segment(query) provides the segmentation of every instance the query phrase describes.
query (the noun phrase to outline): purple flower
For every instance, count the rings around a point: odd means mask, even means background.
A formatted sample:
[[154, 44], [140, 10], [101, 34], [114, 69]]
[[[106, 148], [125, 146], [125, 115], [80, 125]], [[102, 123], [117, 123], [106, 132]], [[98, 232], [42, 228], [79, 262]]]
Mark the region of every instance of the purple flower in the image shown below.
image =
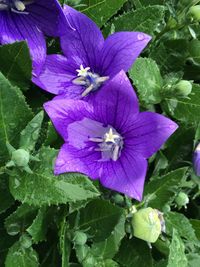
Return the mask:
[[79, 172], [87, 175], [93, 179], [100, 179], [101, 184], [106, 187], [123, 193], [138, 200], [142, 200], [143, 187], [147, 169], [147, 158], [151, 157], [177, 128], [177, 124], [165, 117], [159, 114], [151, 112], [145, 112], [139, 113], [138, 100], [136, 95], [125, 73], [122, 70], [118, 75], [108, 82], [102, 88], [96, 96], [94, 102], [90, 103], [80, 100], [57, 99], [46, 103], [44, 107], [51, 119], [56, 129], [63, 138], [65, 143], [60, 150], [55, 165], [54, 172], [56, 175], [67, 172]]
[[44, 34], [51, 36], [58, 36], [62, 33], [63, 34], [66, 27], [66, 19], [63, 13], [63, 11], [58, 1], [56, 0], [29, 0], [25, 1], [21, 0], [0, 0], [0, 43], [5, 44], [12, 43], [18, 41], [26, 40], [29, 46], [31, 55], [33, 60], [33, 64], [35, 72], [38, 73], [41, 67], [45, 60], [46, 56], [46, 45], [45, 41]]
[[193, 165], [194, 171], [197, 176], [200, 176], [200, 143], [199, 143], [196, 148], [193, 155]]
[[66, 5], [64, 7], [64, 12], [71, 27], [66, 30], [66, 34], [61, 37], [61, 45], [64, 55], [51, 55], [47, 56], [45, 65], [39, 77], [32, 79], [38, 86], [47, 91], [56, 95], [61, 95], [68, 99], [79, 98], [86, 96], [91, 92], [95, 91], [109, 79], [113, 77], [122, 70], [127, 71], [131, 66], [142, 51], [150, 41], [151, 37], [141, 32], [119, 32], [111, 35], [105, 41], [100, 30], [96, 25], [96, 24], [83, 14]]

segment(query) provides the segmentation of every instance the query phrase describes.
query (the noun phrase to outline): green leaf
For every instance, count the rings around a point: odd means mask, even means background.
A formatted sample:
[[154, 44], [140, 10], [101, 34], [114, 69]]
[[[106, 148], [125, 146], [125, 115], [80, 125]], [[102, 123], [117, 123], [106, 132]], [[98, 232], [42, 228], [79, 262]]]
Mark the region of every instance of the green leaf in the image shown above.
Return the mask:
[[17, 87], [13, 87], [4, 76], [0, 72], [0, 163], [3, 159], [8, 161], [8, 153], [6, 145], [6, 141], [10, 143], [14, 146], [17, 146], [19, 137], [21, 131], [32, 117], [32, 113], [26, 103], [23, 95]]
[[189, 98], [180, 98], [176, 99], [170, 98], [166, 98], [164, 103], [163, 104], [163, 109], [173, 117], [182, 122], [189, 123], [194, 123], [198, 124], [199, 123], [200, 103], [200, 85], [194, 84], [193, 87], [192, 92], [189, 96]]
[[155, 61], [151, 59], [145, 58], [140, 58], [138, 59], [137, 59], [132, 68], [129, 72], [130, 76], [130, 77], [133, 81], [134, 84], [137, 88], [139, 95], [140, 100], [145, 103], [148, 104], [156, 104], [160, 102], [161, 100], [161, 94], [160, 96], [161, 89], [163, 85], [163, 81], [158, 67]]
[[192, 253], [190, 253], [186, 255], [187, 257], [188, 262], [188, 266], [186, 267], [199, 267], [200, 261], [200, 255], [198, 254]]
[[27, 90], [32, 76], [32, 64], [28, 47], [26, 42], [15, 42], [17, 43], [0, 46], [0, 70], [10, 82], [14, 85], [15, 85], [24, 90]]
[[91, 183], [90, 179], [80, 174], [71, 173], [58, 176], [54, 176], [53, 171], [54, 161], [56, 156], [58, 152], [54, 149], [43, 147], [40, 151], [39, 155], [40, 161], [35, 163], [31, 167], [33, 174], [18, 172], [15, 177], [10, 177], [10, 190], [15, 199], [19, 200], [30, 205], [34, 205], [38, 206], [54, 204], [64, 204], [68, 202], [72, 202], [89, 199], [97, 197], [99, 193], [95, 186]]
[[113, 1], [107, 0], [85, 0], [80, 3], [87, 6], [83, 8], [82, 7], [81, 11], [91, 18], [99, 27], [103, 26], [104, 23], [111, 17], [117, 13], [117, 12], [123, 5], [128, 0], [111, 0]]
[[124, 230], [125, 222], [125, 216], [123, 215], [120, 219], [118, 223], [115, 227], [111, 234], [108, 238], [101, 242], [97, 243], [93, 243], [91, 250], [91, 252], [94, 256], [98, 257], [97, 256], [101, 257], [105, 259], [112, 259], [117, 252], [119, 248], [121, 240], [125, 235], [125, 228]]
[[137, 266], [142, 267], [152, 267], [152, 260], [151, 251], [146, 242], [140, 240], [135, 238], [129, 239], [125, 238], [123, 240], [118, 253], [115, 258], [117, 262], [119, 262], [122, 266], [129, 267]]
[[172, 241], [170, 245], [170, 252], [169, 256], [168, 263], [167, 267], [188, 267], [188, 264], [186, 256], [184, 250], [185, 252], [185, 249], [184, 244], [179, 236], [177, 231], [174, 228], [173, 232]]
[[[77, 228], [83, 231], [87, 231], [87, 234], [93, 236], [93, 241], [95, 242], [99, 242], [109, 237], [121, 218], [122, 214], [124, 213], [123, 209], [120, 208], [108, 202], [103, 200], [98, 199], [92, 201], [84, 208], [80, 210], [80, 214], [78, 216], [79, 220]], [[75, 221], [71, 222], [71, 228], [74, 222]]]
[[48, 228], [48, 224], [49, 220], [48, 211], [47, 207], [41, 207], [39, 210], [37, 215], [32, 224], [26, 230], [31, 236], [34, 243], [37, 243], [45, 240], [46, 234]]
[[187, 168], [180, 168], [165, 175], [158, 179], [155, 179], [149, 182], [145, 187], [144, 193], [145, 197], [145, 200], [148, 206], [162, 210], [162, 207], [169, 201], [170, 197], [174, 196], [179, 185], [181, 181], [184, 177], [187, 170]]
[[31, 151], [35, 148], [35, 145], [38, 139], [41, 128], [42, 122], [44, 117], [44, 113], [45, 112], [41, 111], [29, 122], [25, 128], [21, 133], [20, 140], [20, 145], [19, 143], [20, 148], [22, 148], [26, 150]]
[[190, 222], [192, 226], [195, 231], [196, 236], [200, 241], [200, 220], [194, 219], [190, 219]]
[[62, 267], [69, 267], [70, 248], [70, 243], [68, 238], [67, 235], [68, 226], [65, 220], [64, 220], [61, 225], [60, 238], [60, 248], [62, 256]]
[[134, 1], [138, 4], [135, 5], [141, 7], [142, 6], [157, 5], [163, 5], [164, 4], [164, 0], [138, 0]]
[[125, 13], [122, 15], [115, 18], [105, 27], [104, 31], [105, 35], [109, 35], [111, 26], [116, 31], [114, 32], [123, 31], [139, 31], [153, 35], [157, 27], [159, 22], [163, 19], [164, 15], [164, 7], [162, 6], [154, 5], [156, 6], [144, 7], [136, 10]]
[[198, 242], [198, 240], [195, 234], [195, 232], [190, 222], [183, 214], [175, 212], [168, 212], [165, 216], [166, 230], [167, 234], [172, 235], [173, 229], [176, 229], [180, 236], [192, 242]]
[[22, 245], [20, 241], [18, 241], [10, 248], [5, 262], [5, 267], [39, 267], [38, 257], [35, 251], [34, 251], [32, 247], [27, 247], [29, 248], [22, 246]]
[[14, 202], [14, 200], [12, 196], [9, 191], [8, 182], [8, 177], [6, 176], [1, 175], [0, 178], [0, 214], [8, 209]]
[[5, 227], [9, 235], [14, 236], [20, 233], [23, 233], [30, 224], [32, 224], [33, 221], [37, 213], [37, 208], [29, 206], [25, 204], [22, 204], [22, 205], [18, 207], [16, 211], [15, 211], [6, 218], [5, 223]]

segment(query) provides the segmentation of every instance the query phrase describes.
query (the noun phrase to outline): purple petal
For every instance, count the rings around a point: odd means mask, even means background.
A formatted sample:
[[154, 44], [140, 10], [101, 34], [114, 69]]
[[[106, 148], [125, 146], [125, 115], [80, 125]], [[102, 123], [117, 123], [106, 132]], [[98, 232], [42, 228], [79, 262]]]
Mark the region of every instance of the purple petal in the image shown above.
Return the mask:
[[121, 70], [127, 71], [132, 65], [142, 51], [147, 45], [151, 38], [150, 36], [140, 32], [119, 32], [109, 36], [106, 40], [100, 57], [101, 59], [101, 75], [107, 75], [111, 77], [115, 75]]
[[194, 152], [193, 157], [193, 165], [194, 171], [197, 176], [200, 176], [200, 144], [198, 144]]
[[138, 101], [137, 97], [130, 82], [127, 77], [124, 71], [122, 71], [112, 79], [107, 82], [106, 85], [99, 89], [94, 98], [93, 103], [94, 101], [95, 113], [96, 115], [102, 123], [112, 125], [116, 130], [122, 134], [125, 128], [127, 123], [128, 125], [130, 118], [131, 120], [139, 113]]
[[132, 121], [132, 123], [128, 126], [125, 134], [124, 134], [126, 142], [126, 146], [135, 151], [140, 155], [141, 155], [145, 158], [151, 157], [154, 153], [158, 151], [165, 142], [175, 131], [179, 127], [176, 123], [162, 115], [156, 113], [150, 112], [143, 112], [138, 115], [137, 119]]
[[140, 201], [142, 200], [142, 196], [144, 184], [147, 168], [147, 160], [142, 157], [138, 155], [132, 151], [124, 150], [121, 156], [118, 161], [114, 162], [115, 161], [106, 162], [103, 164], [103, 168], [101, 174], [100, 180], [103, 186], [113, 190], [117, 191], [137, 200]]
[[62, 99], [58, 99], [60, 100], [56, 100], [50, 101], [44, 104], [44, 108], [46, 112], [47, 112], [55, 127], [58, 132], [63, 138], [66, 142], [68, 139], [68, 131], [67, 131], [69, 124], [71, 124], [74, 122], [83, 120], [85, 117], [92, 118], [93, 111], [93, 107], [89, 104], [86, 102], [77, 100], [77, 101]]
[[57, 0], [35, 0], [33, 4], [27, 5], [26, 8], [27, 12], [29, 12], [29, 16], [33, 23], [39, 27], [44, 33], [50, 36], [59, 36], [65, 33], [67, 27], [69, 27], [66, 19], [63, 12], [62, 8]]
[[77, 98], [75, 97], [80, 96], [82, 88], [71, 83], [71, 80], [74, 79], [75, 75], [76, 75], [72, 70], [74, 66], [63, 56], [61, 55], [49, 55], [46, 59], [45, 63], [41, 72], [37, 77], [33, 77], [32, 81], [37, 85], [43, 89], [47, 91], [56, 95], [64, 94], [66, 99], [67, 98], [71, 99], [73, 98]]
[[30, 20], [28, 15], [20, 15], [16, 14], [13, 12], [6, 12], [2, 11], [0, 14], [1, 27], [0, 30], [1, 30], [0, 35], [0, 43], [3, 44], [13, 43], [17, 41], [21, 41], [24, 40], [28, 42], [28, 44], [33, 62], [33, 66], [35, 74], [39, 73], [45, 60], [46, 56], [46, 43], [42, 32], [38, 29], [36, 25], [32, 24], [32, 21]]
[[80, 66], [82, 63], [84, 67], [90, 67], [92, 70], [95, 69], [98, 63], [100, 50], [103, 48], [104, 39], [101, 32], [94, 22], [87, 17], [83, 14], [70, 7], [65, 5], [64, 10], [65, 15], [71, 27], [66, 29], [66, 34], [61, 37], [61, 46], [63, 51], [66, 56], [73, 59]]

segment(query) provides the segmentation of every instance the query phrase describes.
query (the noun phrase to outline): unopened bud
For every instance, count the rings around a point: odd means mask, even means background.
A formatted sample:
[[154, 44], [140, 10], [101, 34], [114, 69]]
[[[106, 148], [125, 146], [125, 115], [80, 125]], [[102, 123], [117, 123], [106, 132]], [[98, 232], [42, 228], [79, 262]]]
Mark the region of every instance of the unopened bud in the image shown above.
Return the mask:
[[191, 57], [194, 62], [194, 63], [199, 64], [200, 64], [200, 41], [196, 39], [192, 40], [189, 44], [189, 52]]
[[176, 95], [179, 96], [187, 96], [191, 93], [192, 89], [192, 85], [191, 82], [190, 82], [186, 80], [182, 80], [176, 84], [174, 88], [175, 92]]
[[190, 13], [188, 13], [191, 18], [195, 21], [200, 21], [200, 5], [198, 5], [190, 7], [189, 12]]
[[161, 214], [158, 210], [148, 207], [150, 208], [145, 208], [140, 210], [133, 214], [132, 220], [132, 224], [134, 233], [134, 236], [138, 238], [146, 241], [152, 243], [156, 242], [160, 234], [161, 234], [164, 222], [163, 217], [161, 221]]
[[16, 150], [12, 152], [12, 156], [11, 161], [13, 161], [16, 166], [20, 167], [24, 167], [28, 165], [30, 158], [30, 156], [28, 152], [23, 149], [20, 149]]
[[189, 203], [189, 199], [186, 193], [182, 192], [179, 192], [175, 199], [175, 201], [177, 205], [179, 208], [183, 207], [187, 207], [185, 206]]
[[87, 236], [84, 232], [78, 231], [76, 231], [74, 235], [74, 236], [73, 240], [76, 245], [84, 245], [87, 241]]

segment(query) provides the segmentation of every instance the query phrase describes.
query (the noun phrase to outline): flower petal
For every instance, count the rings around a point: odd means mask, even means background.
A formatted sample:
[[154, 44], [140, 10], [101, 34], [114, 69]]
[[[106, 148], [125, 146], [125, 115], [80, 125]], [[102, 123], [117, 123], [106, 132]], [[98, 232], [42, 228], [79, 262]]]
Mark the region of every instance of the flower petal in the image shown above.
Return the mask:
[[44, 33], [50, 36], [59, 36], [65, 33], [67, 27], [69, 27], [69, 26], [65, 17], [61, 6], [57, 0], [35, 0], [34, 3], [26, 6], [26, 11], [29, 12], [29, 16], [33, 23], [39, 27]]
[[71, 58], [80, 65], [82, 64], [85, 67], [90, 67], [92, 70], [95, 69], [98, 62], [99, 53], [103, 46], [104, 39], [100, 30], [93, 21], [83, 14], [70, 7], [65, 5], [64, 10], [65, 15], [71, 27], [66, 29], [66, 34], [61, 37], [61, 46], [64, 53], [67, 57]]
[[86, 117], [91, 118], [92, 118], [93, 111], [93, 107], [89, 104], [87, 102], [76, 100], [77, 101], [63, 99], [59, 99], [57, 100], [53, 100], [48, 102], [44, 104], [44, 108], [46, 112], [47, 112], [55, 127], [58, 132], [63, 138], [67, 143], [68, 139], [68, 131], [67, 131], [69, 124], [74, 123], [72, 122], [80, 121]]
[[114, 162], [115, 161], [106, 162], [103, 164], [103, 168], [101, 174], [100, 181], [102, 185], [110, 189], [117, 191], [137, 200], [140, 201], [142, 200], [143, 189], [147, 168], [147, 160], [142, 157], [131, 151], [125, 150], [122, 154], [118, 161]]
[[98, 91], [94, 97], [94, 107], [95, 113], [102, 123], [111, 125], [118, 131], [122, 134], [125, 128], [127, 123], [128, 125], [130, 118], [131, 120], [139, 113], [138, 101], [137, 97], [130, 82], [127, 77], [124, 71], [122, 71], [117, 75], [113, 79], [108, 81], [105, 86], [104, 86]]
[[75, 77], [75, 73], [72, 71], [73, 67], [69, 61], [64, 56], [60, 55], [49, 55], [46, 59], [45, 63], [41, 72], [37, 77], [33, 77], [32, 81], [37, 85], [43, 89], [47, 91], [56, 95], [65, 94], [66, 98], [70, 98], [71, 99], [80, 96], [80, 90], [81, 90], [80, 86], [72, 85], [71, 80]]
[[156, 113], [150, 112], [143, 112], [138, 115], [137, 119], [132, 121], [132, 125], [129, 125], [125, 134], [126, 145], [144, 157], [147, 158], [151, 157], [155, 152], [157, 152], [164, 143], [175, 131], [179, 127], [176, 123], [162, 115]]
[[38, 29], [36, 25], [32, 24], [32, 21], [30, 20], [28, 15], [22, 15], [16, 14], [13, 12], [6, 12], [2, 11], [0, 14], [1, 26], [0, 31], [1, 29], [0, 36], [0, 43], [3, 44], [13, 43], [17, 41], [22, 41], [24, 40], [28, 42], [28, 44], [33, 62], [34, 73], [37, 74], [39, 73], [42, 67], [46, 57], [46, 44], [43, 33]]
[[115, 75], [121, 70], [127, 71], [132, 65], [142, 51], [147, 45], [151, 38], [150, 36], [140, 32], [119, 32], [109, 36], [106, 40], [100, 56], [101, 60], [101, 75], [107, 75], [111, 77]]

